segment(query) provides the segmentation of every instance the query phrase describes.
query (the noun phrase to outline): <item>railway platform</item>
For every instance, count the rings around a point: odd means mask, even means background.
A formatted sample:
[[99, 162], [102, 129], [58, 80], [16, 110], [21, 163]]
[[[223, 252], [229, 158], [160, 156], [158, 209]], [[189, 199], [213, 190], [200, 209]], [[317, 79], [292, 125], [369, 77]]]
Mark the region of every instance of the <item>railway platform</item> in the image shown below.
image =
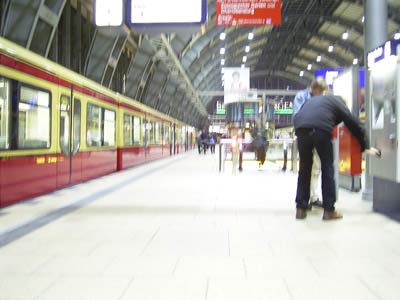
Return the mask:
[[340, 189], [337, 209], [344, 214], [343, 220], [323, 222], [321, 209], [315, 207], [304, 220], [295, 220], [295, 199], [297, 173], [280, 171], [280, 165], [268, 162], [260, 169], [256, 161], [244, 161], [243, 171], [232, 174], [228, 161], [223, 172], [218, 172], [218, 155], [208, 153], [199, 155], [195, 150], [73, 186], [5, 208], [0, 210], [0, 299], [102, 299], [111, 300], [140, 299], [163, 300], [278, 299], [297, 300], [324, 299], [379, 300], [400, 299], [400, 223], [374, 212], [371, 203], [361, 200], [361, 193], [353, 193]]

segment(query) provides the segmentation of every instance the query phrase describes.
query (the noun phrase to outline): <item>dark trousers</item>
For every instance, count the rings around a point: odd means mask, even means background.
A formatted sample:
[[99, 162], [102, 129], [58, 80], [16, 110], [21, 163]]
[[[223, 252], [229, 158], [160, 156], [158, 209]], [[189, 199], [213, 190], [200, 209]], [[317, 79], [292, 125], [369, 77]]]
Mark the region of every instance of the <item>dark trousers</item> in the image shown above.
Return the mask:
[[284, 171], [286, 171], [287, 167], [287, 149], [284, 149], [284, 161], [282, 169]]
[[313, 149], [316, 149], [321, 161], [322, 185], [323, 206], [325, 210], [333, 211], [336, 199], [336, 192], [334, 175], [333, 152], [333, 148], [331, 140], [332, 134], [318, 129], [305, 129], [301, 128], [296, 130], [296, 134], [298, 138], [298, 147], [300, 158], [300, 165], [298, 177], [296, 200], [296, 207], [306, 209], [308, 206], [310, 195], [310, 188], [311, 172], [313, 161]]
[[210, 151], [211, 153], [215, 153], [215, 144], [210, 144]]

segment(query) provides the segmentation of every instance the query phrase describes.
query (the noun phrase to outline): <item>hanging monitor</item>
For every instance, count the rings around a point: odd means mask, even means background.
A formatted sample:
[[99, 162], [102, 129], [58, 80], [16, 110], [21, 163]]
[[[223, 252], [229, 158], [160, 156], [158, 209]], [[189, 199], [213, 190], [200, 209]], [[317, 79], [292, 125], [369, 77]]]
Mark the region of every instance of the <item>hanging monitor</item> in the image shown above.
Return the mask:
[[114, 1], [106, 0], [95, 0], [94, 5], [94, 17], [96, 26], [120, 26], [124, 23], [123, 4], [123, 0], [112, 0]]
[[200, 26], [206, 22], [207, 16], [207, 0], [128, 0], [127, 3], [126, 15], [128, 24], [138, 32], [149, 33], [187, 32], [193, 31], [193, 29], [200, 30]]

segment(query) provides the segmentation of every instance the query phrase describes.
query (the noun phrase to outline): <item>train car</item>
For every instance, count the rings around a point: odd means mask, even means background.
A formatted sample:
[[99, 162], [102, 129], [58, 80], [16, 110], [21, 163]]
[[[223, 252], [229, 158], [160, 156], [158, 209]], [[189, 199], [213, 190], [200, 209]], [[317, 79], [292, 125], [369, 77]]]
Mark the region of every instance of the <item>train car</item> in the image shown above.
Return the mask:
[[171, 124], [176, 121], [168, 116], [161, 113], [155, 113], [155, 111], [139, 103], [136, 103], [130, 99], [119, 95], [119, 125], [118, 130], [119, 134], [118, 157], [118, 170], [137, 165], [172, 155]]
[[181, 147], [175, 138], [176, 134], [173, 129], [178, 125], [182, 128], [182, 123], [133, 100], [118, 94], [74, 72], [0, 37], [0, 207], [53, 191], [60, 188], [94, 178], [149, 161], [172, 155], [180, 151], [172, 151]]

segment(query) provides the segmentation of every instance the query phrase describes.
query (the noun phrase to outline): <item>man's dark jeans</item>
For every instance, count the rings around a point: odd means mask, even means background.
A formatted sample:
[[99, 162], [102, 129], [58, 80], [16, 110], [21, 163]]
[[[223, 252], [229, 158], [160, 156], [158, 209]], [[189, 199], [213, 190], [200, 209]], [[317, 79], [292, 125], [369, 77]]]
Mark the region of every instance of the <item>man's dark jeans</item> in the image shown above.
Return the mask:
[[318, 129], [300, 128], [295, 131], [298, 139], [298, 147], [300, 158], [300, 165], [298, 177], [296, 200], [296, 207], [298, 208], [307, 209], [310, 196], [310, 188], [311, 172], [313, 161], [313, 149], [315, 148], [317, 151], [321, 161], [322, 185], [323, 206], [325, 210], [331, 211], [335, 210], [334, 206], [336, 199], [336, 192], [334, 174], [333, 155], [332, 134]]

